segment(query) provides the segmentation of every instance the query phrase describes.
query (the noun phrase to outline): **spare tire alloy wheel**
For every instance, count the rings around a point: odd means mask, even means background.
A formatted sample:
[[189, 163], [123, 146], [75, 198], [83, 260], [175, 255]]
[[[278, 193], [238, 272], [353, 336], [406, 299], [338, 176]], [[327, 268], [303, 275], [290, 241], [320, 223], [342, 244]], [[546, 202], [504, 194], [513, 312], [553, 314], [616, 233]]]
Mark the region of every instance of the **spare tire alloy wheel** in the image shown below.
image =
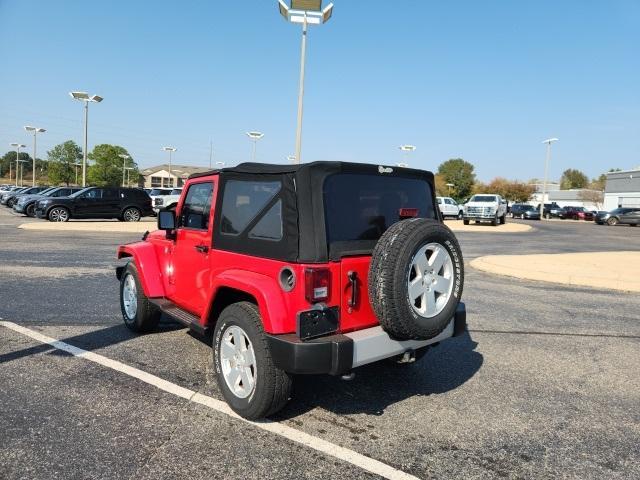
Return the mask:
[[368, 277], [368, 288], [371, 304], [382, 327], [392, 337], [401, 340], [426, 340], [437, 336], [450, 324], [462, 295], [464, 270], [463, 258], [458, 242], [450, 229], [440, 222], [429, 219], [418, 218], [401, 221], [391, 226], [379, 240], [374, 250]]
[[411, 260], [407, 281], [409, 301], [414, 311], [423, 318], [431, 318], [441, 312], [449, 300], [453, 286], [453, 263], [451, 257], [444, 247], [437, 243], [429, 243], [424, 245], [419, 249]]
[[69, 212], [64, 208], [59, 208], [57, 207], [52, 209], [49, 213], [49, 220], [55, 222], [65, 222], [69, 220]]

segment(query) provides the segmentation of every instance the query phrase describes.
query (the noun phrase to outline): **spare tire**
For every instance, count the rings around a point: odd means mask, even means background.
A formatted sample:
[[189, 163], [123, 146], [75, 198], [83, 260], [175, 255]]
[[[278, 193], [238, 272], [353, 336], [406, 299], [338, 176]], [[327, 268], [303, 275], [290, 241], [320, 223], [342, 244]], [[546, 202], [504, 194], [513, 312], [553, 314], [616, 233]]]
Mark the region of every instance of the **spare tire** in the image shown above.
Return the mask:
[[420, 218], [415, 218], [397, 222], [384, 233], [374, 248], [368, 276], [368, 292], [371, 305], [382, 327], [393, 338], [401, 340], [425, 340], [435, 337], [445, 329], [454, 315], [463, 291], [464, 269], [462, 253], [456, 238], [448, 227], [436, 220]]

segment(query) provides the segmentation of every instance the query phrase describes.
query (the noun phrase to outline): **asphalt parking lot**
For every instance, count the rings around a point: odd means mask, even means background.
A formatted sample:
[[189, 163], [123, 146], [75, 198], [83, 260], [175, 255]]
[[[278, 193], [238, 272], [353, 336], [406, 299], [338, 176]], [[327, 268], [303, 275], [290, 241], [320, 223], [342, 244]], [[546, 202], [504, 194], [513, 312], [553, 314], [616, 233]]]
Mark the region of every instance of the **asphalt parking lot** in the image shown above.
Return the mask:
[[[377, 363], [360, 369], [350, 383], [333, 377], [297, 377], [292, 402], [274, 419], [289, 432], [301, 432], [319, 444], [343, 448], [390, 466], [388, 478], [402, 478], [403, 472], [419, 478], [640, 478], [640, 299], [636, 294], [559, 286], [491, 275], [467, 268], [463, 297], [468, 309], [469, 334], [440, 344], [418, 363], [400, 368]], [[238, 420], [216, 409], [157, 388], [117, 370], [69, 354], [0, 325], [0, 477], [8, 479], [93, 478], [379, 478], [353, 460], [306, 446], [286, 435]], [[215, 399], [222, 399], [210, 367], [210, 345], [179, 326], [165, 321], [159, 332], [137, 337], [123, 326], [118, 303], [118, 283], [112, 270], [116, 245], [138, 239], [140, 234], [29, 231], [15, 228], [25, 221], [2, 208], [0, 214], [0, 318], [118, 362]], [[467, 262], [481, 255], [633, 250], [640, 250], [640, 229], [596, 226], [588, 223], [534, 222], [534, 232], [515, 234], [457, 233]]]

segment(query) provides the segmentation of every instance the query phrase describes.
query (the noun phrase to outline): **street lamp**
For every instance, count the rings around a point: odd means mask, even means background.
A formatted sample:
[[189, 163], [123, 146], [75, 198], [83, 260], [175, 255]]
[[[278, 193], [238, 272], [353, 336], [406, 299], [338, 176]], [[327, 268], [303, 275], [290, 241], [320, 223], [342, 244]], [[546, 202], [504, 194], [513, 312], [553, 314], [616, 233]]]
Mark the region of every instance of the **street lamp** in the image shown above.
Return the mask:
[[18, 143], [11, 143], [10, 145], [16, 148], [16, 173], [15, 171], [16, 177], [16, 183], [15, 185], [17, 188], [18, 184], [18, 174], [19, 166], [20, 158], [19, 160], [20, 149], [22, 148], [26, 148], [26, 145]]
[[322, 0], [290, 0], [289, 5], [283, 0], [278, 0], [280, 13], [288, 22], [302, 24], [301, 58], [299, 84], [296, 136], [296, 149], [295, 151], [296, 163], [301, 163], [301, 142], [303, 110], [304, 85], [306, 52], [306, 46], [307, 28], [309, 24], [314, 25], [324, 24], [331, 18], [333, 10], [333, 2], [322, 9]]
[[296, 156], [294, 155], [288, 155], [287, 157], [286, 155], [286, 160], [290, 163], [296, 163]]
[[255, 162], [256, 154], [256, 145], [258, 140], [262, 139], [264, 135], [262, 132], [254, 131], [249, 131], [251, 132], [246, 132], [246, 135], [253, 141], [252, 156], [252, 161]]
[[129, 155], [125, 154], [118, 154], [119, 157], [123, 159], [123, 178], [122, 185], [124, 188], [125, 184], [125, 171], [126, 163], [127, 159], [131, 158]]
[[126, 167], [127, 177], [127, 181], [126, 186], [129, 187], [130, 185], [130, 180], [129, 173], [132, 169], [133, 171], [133, 167]]
[[25, 131], [29, 132], [33, 132], [33, 159], [32, 186], [35, 186], [36, 174], [36, 157], [37, 137], [37, 133], [42, 133], [47, 131], [43, 128], [41, 128], [30, 126], [24, 126]]
[[28, 160], [18, 160], [20, 167], [20, 185], [22, 188], [23, 184], [23, 172], [24, 168], [23, 164], [28, 162]]
[[544, 208], [546, 191], [547, 185], [548, 171], [548, 167], [550, 159], [551, 151], [551, 143], [558, 141], [558, 138], [550, 138], [541, 142], [547, 145], [545, 165], [544, 180], [543, 185], [542, 200], [540, 206], [540, 217], [543, 218], [544, 214]]
[[82, 171], [82, 187], [86, 187], [86, 174], [87, 160], [88, 138], [88, 106], [89, 102], [100, 103], [103, 99], [103, 97], [96, 95], [89, 96], [86, 92], [69, 92], [69, 95], [73, 98], [84, 103], [85, 116], [84, 121], [84, 141]]
[[173, 147], [169, 146], [166, 146], [161, 149], [168, 152], [169, 152], [169, 184], [172, 188], [173, 187], [172, 174], [172, 153], [176, 151], [177, 151], [177, 149]]
[[226, 163], [221, 161], [214, 162], [219, 166], [219, 169], [225, 168], [224, 167]]
[[78, 167], [82, 165], [82, 163], [76, 162], [74, 162], [75, 168], [75, 185], [78, 185]]
[[402, 151], [404, 155], [405, 161], [404, 163], [408, 165], [408, 158], [410, 153], [415, 151], [417, 147], [413, 145], [405, 144], [404, 145], [400, 145], [398, 148]]
[[446, 185], [448, 188], [448, 193], [450, 197], [451, 195], [451, 188], [455, 187], [455, 184], [451, 183], [446, 183]]

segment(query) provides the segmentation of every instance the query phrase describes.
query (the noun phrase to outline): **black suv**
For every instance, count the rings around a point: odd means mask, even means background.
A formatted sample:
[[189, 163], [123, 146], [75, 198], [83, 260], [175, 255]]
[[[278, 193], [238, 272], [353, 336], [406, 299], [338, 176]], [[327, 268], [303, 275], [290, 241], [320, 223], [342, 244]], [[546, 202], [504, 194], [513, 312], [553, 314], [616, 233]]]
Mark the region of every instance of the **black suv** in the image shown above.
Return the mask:
[[153, 214], [150, 196], [143, 190], [135, 188], [101, 187], [88, 187], [67, 197], [53, 198], [48, 198], [38, 201], [35, 212], [38, 218], [44, 218], [54, 221], [66, 222], [71, 218], [100, 218], [107, 219], [116, 218], [122, 221], [139, 221], [141, 217]]

